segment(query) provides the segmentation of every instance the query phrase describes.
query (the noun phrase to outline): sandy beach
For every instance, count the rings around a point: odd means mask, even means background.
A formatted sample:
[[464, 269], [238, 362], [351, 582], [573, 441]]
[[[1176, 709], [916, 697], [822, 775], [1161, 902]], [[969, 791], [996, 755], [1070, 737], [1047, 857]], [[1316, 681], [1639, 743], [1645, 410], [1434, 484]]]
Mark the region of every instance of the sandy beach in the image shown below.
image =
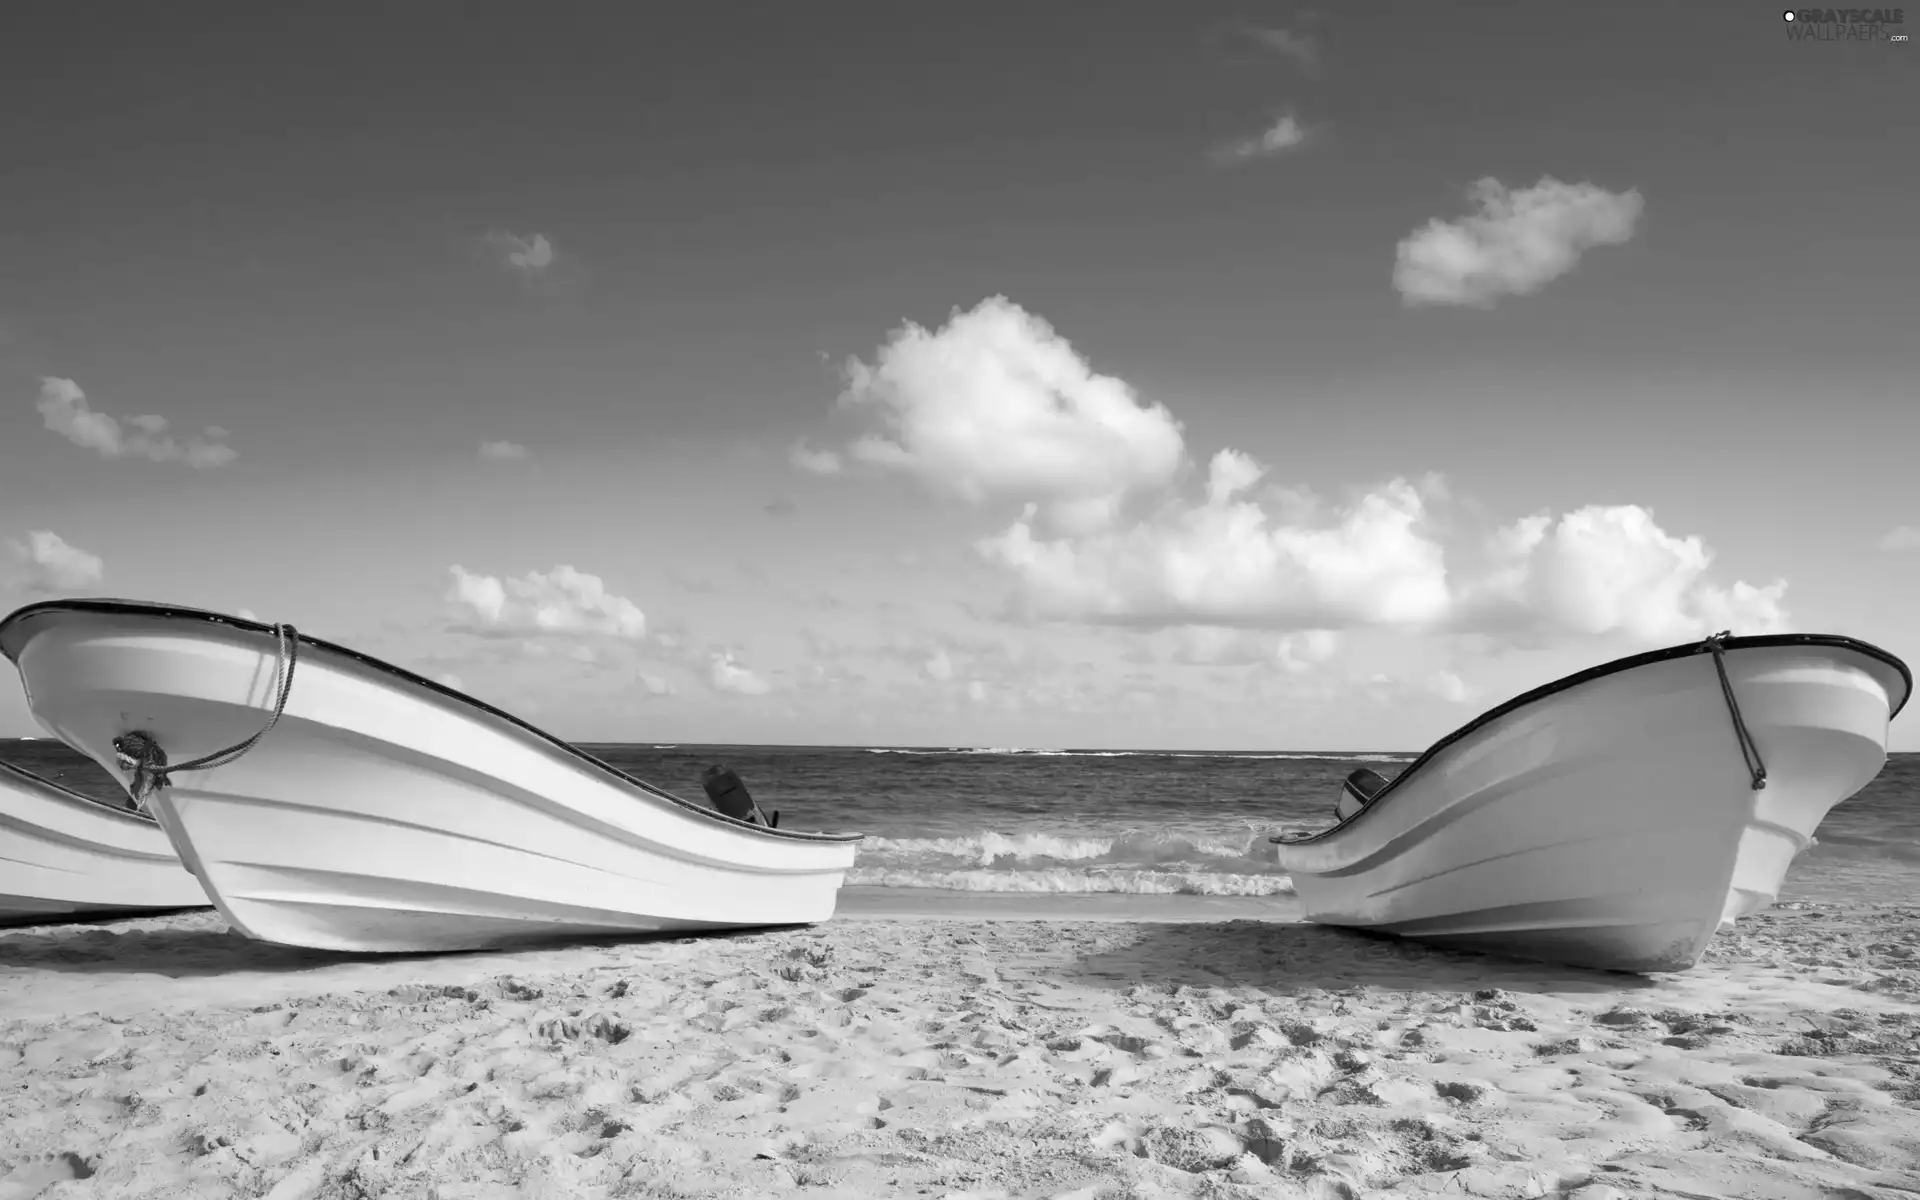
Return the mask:
[[247, 941], [211, 913], [0, 932], [0, 1197], [689, 1197], [762, 1195], [1119, 1198], [1173, 1196], [1910, 1197], [1920, 1185], [1920, 908], [1807, 908], [1750, 918], [1693, 972], [1645, 980], [1451, 953], [1311, 926], [1246, 920], [1061, 922], [845, 916], [815, 928], [430, 958], [350, 959]]

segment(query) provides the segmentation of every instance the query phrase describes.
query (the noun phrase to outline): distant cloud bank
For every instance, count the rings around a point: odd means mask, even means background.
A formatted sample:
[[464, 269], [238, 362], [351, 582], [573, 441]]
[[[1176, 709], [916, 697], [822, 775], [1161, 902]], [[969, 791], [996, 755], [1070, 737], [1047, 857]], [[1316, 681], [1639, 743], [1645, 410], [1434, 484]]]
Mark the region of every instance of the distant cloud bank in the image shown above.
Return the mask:
[[178, 439], [167, 433], [169, 422], [161, 416], [147, 415], [120, 419], [91, 409], [81, 388], [72, 379], [43, 376], [37, 406], [47, 428], [77, 445], [110, 459], [141, 458], [156, 462], [183, 462], [194, 468], [216, 467], [232, 462], [238, 453], [225, 442], [226, 430], [209, 426], [201, 435]]
[[528, 450], [524, 445], [510, 441], [489, 441], [481, 443], [478, 452], [480, 458], [492, 461], [507, 461], [525, 459], [528, 455]]
[[1393, 282], [1407, 304], [1488, 307], [1500, 298], [1534, 293], [1572, 270], [1586, 252], [1596, 247], [1623, 244], [1633, 236], [1645, 206], [1638, 190], [1613, 192], [1589, 183], [1566, 184], [1549, 177], [1531, 187], [1513, 190], [1492, 178], [1481, 179], [1470, 189], [1479, 211], [1455, 220], [1433, 219], [1398, 243]]

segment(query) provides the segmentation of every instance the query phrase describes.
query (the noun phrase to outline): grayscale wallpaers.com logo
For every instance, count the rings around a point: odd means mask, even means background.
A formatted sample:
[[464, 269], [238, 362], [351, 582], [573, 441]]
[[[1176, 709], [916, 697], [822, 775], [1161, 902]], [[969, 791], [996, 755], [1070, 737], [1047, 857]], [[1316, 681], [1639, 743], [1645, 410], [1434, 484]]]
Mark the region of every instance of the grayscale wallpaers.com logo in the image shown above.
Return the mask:
[[1909, 37], [1902, 29], [1905, 22], [1903, 8], [1864, 9], [1860, 8], [1785, 9], [1784, 14], [1789, 39], [1797, 41], [1877, 41], [1905, 43]]

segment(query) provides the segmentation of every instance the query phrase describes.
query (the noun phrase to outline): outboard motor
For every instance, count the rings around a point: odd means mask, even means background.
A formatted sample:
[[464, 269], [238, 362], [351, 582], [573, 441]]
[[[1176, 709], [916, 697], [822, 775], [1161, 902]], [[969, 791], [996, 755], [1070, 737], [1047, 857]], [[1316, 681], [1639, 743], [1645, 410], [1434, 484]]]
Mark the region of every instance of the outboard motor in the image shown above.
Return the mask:
[[771, 828], [777, 827], [778, 815], [776, 810], [769, 819], [761, 812], [741, 779], [732, 769], [718, 763], [709, 767], [702, 776], [702, 785], [716, 810], [732, 818], [753, 823], [762, 823]]
[[1345, 821], [1363, 810], [1388, 783], [1384, 776], [1369, 768], [1362, 767], [1351, 772], [1344, 783], [1342, 792], [1336, 805], [1336, 814], [1340, 820]]

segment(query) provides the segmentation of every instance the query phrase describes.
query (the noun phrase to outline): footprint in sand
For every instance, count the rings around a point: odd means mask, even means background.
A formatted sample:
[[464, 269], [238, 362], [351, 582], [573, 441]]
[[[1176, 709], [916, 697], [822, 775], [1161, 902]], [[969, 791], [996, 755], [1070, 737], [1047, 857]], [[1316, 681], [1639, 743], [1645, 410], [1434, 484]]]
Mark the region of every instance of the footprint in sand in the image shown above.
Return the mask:
[[16, 1165], [11, 1171], [0, 1178], [0, 1200], [27, 1200], [60, 1183], [90, 1179], [95, 1173], [94, 1165], [71, 1151], [36, 1158]]

